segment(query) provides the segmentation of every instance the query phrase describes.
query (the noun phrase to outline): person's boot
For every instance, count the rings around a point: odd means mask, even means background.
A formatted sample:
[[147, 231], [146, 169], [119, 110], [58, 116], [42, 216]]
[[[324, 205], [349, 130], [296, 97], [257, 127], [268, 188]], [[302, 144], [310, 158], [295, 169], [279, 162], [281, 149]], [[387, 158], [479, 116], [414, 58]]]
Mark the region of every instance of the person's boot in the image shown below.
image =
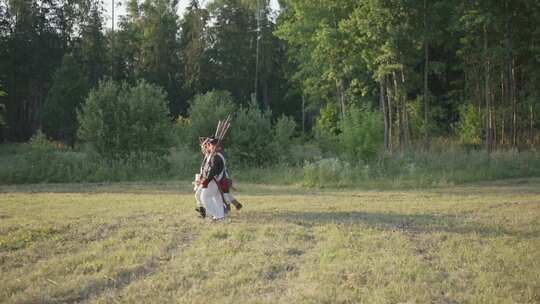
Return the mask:
[[200, 217], [204, 219], [206, 216], [206, 212], [205, 208], [201, 206], [201, 207], [194, 208], [196, 209], [194, 210], [198, 212]]
[[242, 204], [237, 201], [238, 200], [234, 200], [230, 203], [233, 204], [235, 206], [236, 210], [240, 210], [242, 208]]
[[231, 209], [231, 207], [229, 203], [225, 202], [224, 206], [224, 210], [225, 214], [229, 213]]

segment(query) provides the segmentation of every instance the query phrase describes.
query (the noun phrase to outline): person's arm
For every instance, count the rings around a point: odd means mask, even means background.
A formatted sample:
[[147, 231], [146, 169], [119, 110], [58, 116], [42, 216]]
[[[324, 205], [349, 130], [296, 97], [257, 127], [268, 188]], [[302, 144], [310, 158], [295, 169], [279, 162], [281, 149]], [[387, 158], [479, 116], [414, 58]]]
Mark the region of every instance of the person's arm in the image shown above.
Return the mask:
[[217, 176], [223, 171], [224, 167], [223, 160], [216, 154], [215, 154], [212, 159], [211, 164], [211, 168], [207, 180], [208, 178], [208, 181], [212, 180], [215, 176]]
[[211, 164], [210, 171], [207, 177], [201, 181], [202, 186], [205, 188], [207, 187], [209, 182], [216, 176], [220, 174], [223, 170], [224, 168], [224, 164], [222, 159], [218, 155], [214, 155], [210, 163]]

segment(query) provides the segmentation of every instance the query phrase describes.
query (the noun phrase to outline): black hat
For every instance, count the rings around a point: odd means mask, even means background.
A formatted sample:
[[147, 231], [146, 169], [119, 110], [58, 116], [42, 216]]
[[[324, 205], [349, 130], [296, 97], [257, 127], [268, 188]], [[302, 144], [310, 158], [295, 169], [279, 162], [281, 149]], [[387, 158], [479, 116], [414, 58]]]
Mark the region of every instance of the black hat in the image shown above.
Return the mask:
[[212, 145], [218, 144], [218, 139], [217, 139], [213, 136], [209, 136], [211, 137], [199, 137], [199, 141], [201, 145], [204, 144], [214, 144]]

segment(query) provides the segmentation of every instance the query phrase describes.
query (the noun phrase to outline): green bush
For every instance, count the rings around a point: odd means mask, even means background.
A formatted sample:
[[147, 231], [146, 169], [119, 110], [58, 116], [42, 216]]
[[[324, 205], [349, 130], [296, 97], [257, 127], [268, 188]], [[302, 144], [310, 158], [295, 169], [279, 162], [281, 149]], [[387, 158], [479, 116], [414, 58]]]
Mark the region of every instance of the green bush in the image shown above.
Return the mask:
[[339, 115], [339, 110], [336, 104], [328, 103], [326, 107], [320, 110], [320, 114], [317, 119], [314, 129], [314, 133], [316, 141], [322, 151], [323, 152], [328, 155], [337, 155], [339, 152], [339, 141], [338, 137], [339, 131], [338, 127]]
[[351, 105], [342, 119], [339, 118], [337, 106], [329, 103], [321, 112], [316, 122], [314, 131], [316, 141], [321, 149], [327, 157], [333, 157], [337, 155], [351, 163], [356, 163], [362, 161], [368, 161], [374, 159], [382, 147], [383, 141], [383, 121], [380, 113], [364, 107], [361, 108]]
[[350, 164], [335, 158], [328, 158], [330, 159], [325, 159], [315, 162], [306, 162], [303, 167], [304, 173], [304, 185], [312, 187], [318, 187], [322, 188], [327, 187], [339, 187], [351, 185], [353, 184], [353, 170]]
[[30, 169], [28, 173], [28, 178], [32, 180], [37, 180], [43, 177], [46, 179], [51, 178], [54, 174], [54, 169], [51, 165], [54, 161], [54, 145], [48, 140], [41, 130], [37, 130], [39, 131], [30, 139], [29, 145], [30, 149], [24, 156], [24, 161], [28, 163]]
[[304, 185], [312, 187], [338, 186], [352, 186], [366, 188], [418, 188], [431, 187], [452, 184], [461, 184], [502, 179], [536, 177], [540, 176], [540, 153], [532, 151], [525, 152], [503, 151], [496, 151], [489, 155], [484, 151], [469, 151], [463, 146], [451, 146], [447, 150], [438, 152], [421, 150], [409, 151], [399, 155], [393, 155], [385, 154], [368, 162], [360, 162], [350, 166], [347, 163], [334, 158], [311, 162], [306, 162], [303, 167], [304, 177], [303, 181]]
[[292, 166], [284, 164], [276, 164], [271, 166], [261, 167], [255, 166], [232, 171], [232, 176], [235, 181], [268, 184], [299, 184], [302, 180], [302, 166]]
[[138, 156], [161, 157], [165, 156], [172, 145], [172, 141], [171, 124], [169, 118], [169, 112], [166, 94], [162, 89], [157, 86], [142, 81], [127, 91], [126, 97], [129, 108], [128, 114], [129, 120], [129, 128], [128, 145], [127, 150], [136, 160]]
[[481, 144], [482, 138], [481, 140], [483, 125], [483, 116], [482, 114], [473, 103], [466, 103], [460, 107], [459, 111], [460, 119], [457, 127], [457, 131], [458, 135], [462, 142], [469, 145], [474, 144], [478, 145]]
[[[103, 182], [145, 180], [168, 179], [180, 177], [184, 178], [191, 177], [193, 173], [193, 162], [187, 162], [193, 154], [184, 154], [184, 151], [174, 151], [165, 159], [126, 159], [113, 162], [90, 155], [84, 152], [69, 150], [60, 150], [53, 147], [51, 143], [41, 139], [38, 134], [37, 140], [33, 140], [31, 144], [27, 144], [25, 150], [13, 155], [2, 155], [0, 162], [1, 167], [0, 174], [0, 184], [36, 183], [47, 182], [66, 182], [70, 183], [81, 182]], [[178, 168], [189, 168], [190, 169], [178, 170]]]
[[292, 157], [292, 153], [291, 149], [295, 143], [295, 136], [296, 122], [291, 118], [287, 116], [283, 115], [278, 118], [273, 128], [273, 132], [272, 149], [277, 154], [278, 158], [277, 160], [281, 163], [294, 163], [294, 159]]
[[194, 177], [194, 174], [198, 172], [201, 160], [201, 154], [198, 152], [193, 151], [193, 150], [186, 146], [180, 146], [173, 148], [170, 154], [167, 158], [169, 166], [170, 175], [189, 179]]
[[291, 149], [296, 143], [295, 134], [296, 124], [293, 119], [286, 116], [279, 117], [275, 125], [272, 124], [271, 113], [263, 111], [255, 104], [251, 103], [246, 107], [236, 108], [230, 93], [223, 91], [212, 91], [205, 94], [196, 96], [192, 102], [188, 111], [190, 118], [178, 117], [175, 127], [179, 146], [187, 145], [193, 150], [198, 150], [199, 137], [213, 135], [218, 121], [226, 118], [229, 113], [233, 115], [230, 128], [224, 139], [224, 147], [231, 162], [244, 167], [255, 164], [265, 166], [279, 162], [289, 162], [292, 153]]
[[226, 147], [232, 160], [239, 164], [246, 165], [265, 165], [277, 161], [279, 157], [272, 143], [274, 139], [274, 132], [271, 120], [271, 113], [260, 110], [256, 104], [252, 103], [247, 107], [243, 107], [239, 109], [231, 125], [231, 128]]
[[345, 159], [352, 163], [357, 163], [360, 161], [368, 161], [374, 159], [381, 150], [383, 142], [383, 125], [382, 118], [379, 112], [372, 111], [366, 108], [358, 108], [352, 105], [348, 111], [340, 122], [339, 127], [341, 132], [338, 136], [341, 152]]
[[[235, 106], [230, 93], [225, 91], [212, 91], [204, 94], [195, 96], [188, 111], [189, 115], [189, 120], [181, 119], [177, 125], [179, 136], [186, 136], [186, 138], [181, 138], [180, 141], [185, 143], [191, 147], [198, 150], [199, 146], [198, 138], [214, 135], [218, 121], [226, 119], [227, 115], [235, 113]], [[232, 125], [236, 124], [235, 121]]]
[[287, 162], [292, 165], [299, 166], [301, 167], [302, 164], [307, 161], [310, 162], [321, 160], [323, 158], [322, 153], [318, 145], [311, 143], [299, 144], [301, 143], [296, 143], [291, 146], [289, 150], [290, 152], [290, 157]]
[[175, 120], [173, 129], [175, 142], [175, 146], [188, 146], [195, 149], [195, 145], [190, 141], [196, 141], [192, 139], [193, 131], [191, 125], [191, 119], [188, 117], [180, 116]]
[[[318, 187], [340, 187], [351, 186], [365, 188], [416, 188], [513, 178], [540, 177], [540, 153], [532, 151], [527, 152], [497, 151], [488, 156], [484, 151], [468, 151], [459, 146], [454, 146], [444, 151], [436, 152], [422, 150], [405, 152], [399, 155], [384, 155], [369, 162], [360, 162], [353, 165], [336, 158], [320, 159], [321, 154], [311, 143], [298, 147], [299, 159], [313, 159], [301, 166], [273, 163], [262, 166], [233, 166], [232, 173], [234, 178], [245, 182], [291, 184], [302, 182], [307, 186]], [[201, 159], [199, 153], [186, 147], [176, 147], [165, 159], [128, 159], [112, 162], [84, 151], [62, 148], [47, 140], [42, 133], [37, 133], [28, 144], [0, 144], [0, 184], [51, 182], [101, 182], [176, 179], [192, 180]]]
[[158, 87], [142, 81], [132, 88], [125, 83], [119, 85], [112, 81], [100, 82], [99, 87], [95, 90], [91, 91], [78, 115], [80, 124], [79, 135], [80, 139], [85, 142], [103, 158], [116, 161], [131, 159], [132, 160], [142, 159], [161, 158], [167, 154], [172, 142], [169, 114], [165, 93]]

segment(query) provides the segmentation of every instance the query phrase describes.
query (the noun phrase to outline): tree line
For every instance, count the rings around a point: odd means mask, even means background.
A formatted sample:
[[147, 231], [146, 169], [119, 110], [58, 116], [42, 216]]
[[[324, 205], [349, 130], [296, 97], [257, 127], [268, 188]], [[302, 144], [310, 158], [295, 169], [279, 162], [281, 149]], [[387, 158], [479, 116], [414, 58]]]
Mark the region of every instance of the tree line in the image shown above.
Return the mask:
[[[271, 11], [267, 0], [213, 0], [204, 7], [196, 0], [191, 1], [182, 16], [177, 16], [177, 0], [128, 0], [123, 2], [127, 10], [114, 31], [105, 27], [104, 2], [91, 0], [0, 0], [0, 90], [1, 140], [26, 141], [40, 128], [51, 138], [75, 143], [78, 124], [76, 114], [89, 92], [105, 79], [134, 84], [143, 79], [162, 88], [165, 93], [171, 120], [188, 114], [189, 101], [201, 94], [214, 90], [228, 91], [236, 102], [243, 106], [255, 101], [261, 109], [270, 110], [275, 118], [284, 114], [294, 117], [300, 130], [320, 141], [333, 136], [346, 136], [351, 128], [343, 119], [355, 115], [381, 121], [380, 128], [384, 128], [384, 147], [386, 151], [402, 151], [416, 144], [428, 147], [434, 137], [459, 137], [463, 142], [488, 149], [528, 147], [540, 143], [540, 30], [540, 2], [524, 0], [435, 0], [431, 1], [393, 0], [281, 0], [279, 16]], [[379, 112], [378, 116], [369, 115], [366, 111]], [[363, 126], [359, 121], [351, 126]]]
[[489, 151], [497, 147], [516, 147], [538, 143], [539, 103], [538, 99], [540, 70], [538, 69], [540, 4], [536, 1], [505, 0], [501, 1], [484, 0], [420, 1], [401, 0], [327, 1], [321, 3], [307, 0], [286, 0], [276, 34], [288, 43], [289, 56], [296, 59], [294, 78], [302, 87], [303, 94], [314, 103], [330, 105], [321, 111], [320, 122], [336, 121], [345, 115], [350, 104], [370, 104], [384, 115], [384, 144], [387, 151], [407, 148], [414, 141], [428, 144], [433, 136], [457, 135], [465, 142], [485, 146]]
[[89, 92], [97, 87], [101, 80], [108, 79], [133, 85], [143, 79], [164, 89], [172, 120], [187, 113], [189, 102], [195, 95], [214, 90], [226, 90], [243, 105], [257, 99], [263, 108], [272, 108], [276, 115], [293, 112], [294, 96], [288, 96], [290, 90], [283, 67], [286, 62], [284, 43], [272, 34], [276, 26], [267, 2], [254, 5], [251, 1], [217, 0], [203, 8], [196, 0], [191, 1], [181, 17], [177, 15], [178, 0], [130, 0], [122, 2], [127, 11], [113, 31], [105, 26], [104, 2], [95, 0], [0, 0], [0, 83], [6, 94], [0, 97], [5, 109], [2, 116], [5, 123], [1, 127], [1, 140], [26, 141], [40, 128], [50, 137], [71, 143], [75, 142], [78, 125], [76, 113]]

